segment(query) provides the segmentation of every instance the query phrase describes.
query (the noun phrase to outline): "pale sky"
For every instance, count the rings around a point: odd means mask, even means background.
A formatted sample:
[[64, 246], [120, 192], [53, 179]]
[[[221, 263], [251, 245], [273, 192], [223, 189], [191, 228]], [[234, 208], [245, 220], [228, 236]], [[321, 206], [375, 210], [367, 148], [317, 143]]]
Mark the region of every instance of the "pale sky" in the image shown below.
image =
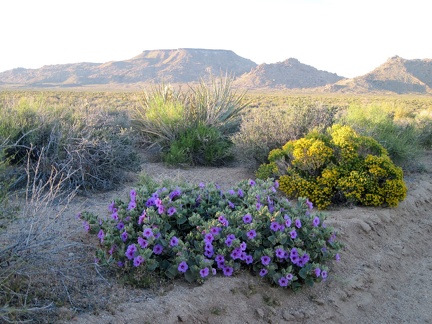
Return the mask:
[[130, 59], [145, 50], [187, 48], [222, 49], [230, 50], [257, 63], [275, 63], [294, 57], [305, 64], [346, 77], [353, 77], [366, 74], [386, 61], [390, 57], [397, 55], [407, 59], [417, 59], [432, 58], [432, 1], [426, 0], [201, 0], [0, 0], [0, 72], [18, 67], [39, 68], [44, 65], [85, 62], [100, 63]]

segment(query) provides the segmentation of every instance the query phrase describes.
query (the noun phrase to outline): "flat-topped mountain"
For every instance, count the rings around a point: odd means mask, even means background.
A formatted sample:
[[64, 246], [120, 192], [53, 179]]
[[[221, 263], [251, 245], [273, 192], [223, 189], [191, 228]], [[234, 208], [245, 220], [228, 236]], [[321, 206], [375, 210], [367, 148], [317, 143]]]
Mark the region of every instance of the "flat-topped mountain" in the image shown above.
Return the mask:
[[291, 89], [302, 88], [313, 88], [335, 83], [343, 78], [334, 73], [319, 70], [311, 66], [301, 63], [296, 58], [291, 58], [282, 62], [271, 64], [262, 64], [252, 69], [250, 72], [243, 75], [236, 80], [236, 84], [243, 87], [254, 88], [287, 88]]
[[371, 92], [404, 94], [408, 93], [427, 94], [432, 94], [432, 59], [418, 59], [410, 60], [404, 59], [398, 56], [394, 56], [372, 71], [362, 76], [351, 79], [342, 80], [326, 87], [325, 91], [333, 92], [362, 93]]
[[203, 77], [212, 73], [218, 76], [222, 73], [237, 76], [248, 72], [257, 65], [253, 61], [241, 57], [229, 50], [185, 49], [174, 49], [172, 50], [153, 50], [145, 51], [139, 55], [128, 60], [103, 63], [85, 63], [50, 65], [37, 69], [30, 69], [18, 68], [0, 73], [0, 82], [7, 84], [18, 84], [30, 86], [71, 86], [95, 84], [123, 83], [156, 82], [186, 83], [199, 81]]

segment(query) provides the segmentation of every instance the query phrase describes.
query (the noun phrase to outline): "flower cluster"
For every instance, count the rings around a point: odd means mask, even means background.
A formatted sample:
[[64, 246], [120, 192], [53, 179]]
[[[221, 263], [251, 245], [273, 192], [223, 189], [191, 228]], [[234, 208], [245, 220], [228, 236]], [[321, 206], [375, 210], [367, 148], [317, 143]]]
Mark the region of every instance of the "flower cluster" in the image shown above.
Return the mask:
[[270, 179], [265, 181], [257, 179], [241, 182], [232, 189], [224, 192], [215, 184], [193, 186], [189, 185], [166, 187], [155, 190], [149, 186], [144, 186], [136, 191], [132, 189], [127, 203], [120, 200], [113, 201], [108, 208], [110, 216], [105, 221], [88, 212], [81, 213], [81, 218], [85, 221], [90, 232], [98, 235], [100, 246], [97, 257], [101, 262], [112, 263], [123, 269], [145, 269], [145, 271], [159, 271], [170, 278], [182, 276], [189, 281], [202, 281], [210, 275], [220, 273], [229, 277], [238, 269], [247, 268], [279, 286], [297, 288], [306, 283], [310, 285], [327, 277], [328, 271], [327, 261], [340, 257], [337, 253], [341, 245], [336, 239], [334, 229], [324, 224], [325, 214], [313, 213], [313, 204], [308, 200], [301, 199], [294, 205], [285, 198], [280, 199], [277, 193], [279, 183]]
[[[312, 133], [301, 139], [289, 142], [279, 149], [270, 152], [269, 157], [270, 163], [261, 165], [257, 172], [257, 176], [263, 179], [274, 176], [279, 176], [280, 188], [288, 197], [309, 197], [319, 209], [324, 209], [333, 203], [343, 203], [348, 202], [376, 206], [395, 206], [406, 197], [406, 187], [404, 182], [402, 169], [394, 165], [390, 159], [386, 150], [376, 141], [370, 137], [358, 135], [352, 128], [335, 124], [329, 129], [327, 134]], [[276, 167], [286, 165], [285, 169]]]

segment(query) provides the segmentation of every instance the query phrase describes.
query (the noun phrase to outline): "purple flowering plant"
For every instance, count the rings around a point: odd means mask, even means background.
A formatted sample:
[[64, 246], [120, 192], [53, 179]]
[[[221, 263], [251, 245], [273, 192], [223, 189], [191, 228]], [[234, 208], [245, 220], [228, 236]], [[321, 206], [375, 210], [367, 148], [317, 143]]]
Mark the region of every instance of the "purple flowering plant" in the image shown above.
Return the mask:
[[86, 222], [89, 233], [98, 235], [99, 250], [96, 255], [101, 264], [112, 265], [121, 271], [132, 273], [140, 271], [157, 273], [170, 278], [182, 277], [188, 281], [202, 282], [212, 274], [218, 273], [223, 276], [232, 276], [240, 269], [248, 269], [276, 286], [297, 289], [305, 284], [312, 285], [327, 278], [330, 272], [329, 263], [341, 259], [339, 251], [343, 245], [337, 240], [335, 228], [325, 225], [325, 214], [314, 212], [306, 199], [300, 199], [295, 204], [277, 194], [277, 185], [272, 179], [264, 180], [243, 180], [233, 188], [225, 192], [213, 184], [160, 184], [154, 181], [147, 181], [139, 188], [130, 192], [125, 202], [119, 199], [110, 203], [107, 216], [102, 218], [88, 212], [81, 213], [81, 218]]

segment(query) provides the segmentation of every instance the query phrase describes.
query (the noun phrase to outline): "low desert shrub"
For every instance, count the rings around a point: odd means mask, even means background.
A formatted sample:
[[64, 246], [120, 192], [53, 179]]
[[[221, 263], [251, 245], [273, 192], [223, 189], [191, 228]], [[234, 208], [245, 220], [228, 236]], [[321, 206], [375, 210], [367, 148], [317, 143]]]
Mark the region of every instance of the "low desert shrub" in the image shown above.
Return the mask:
[[153, 271], [170, 278], [183, 277], [188, 281], [202, 282], [209, 276], [220, 272], [226, 276], [230, 276], [238, 269], [248, 269], [278, 286], [298, 288], [302, 285], [324, 280], [328, 274], [328, 261], [339, 258], [338, 251], [342, 245], [336, 240], [335, 230], [324, 223], [325, 214], [312, 212], [312, 204], [306, 200], [300, 200], [294, 206], [285, 198], [280, 199], [277, 194], [278, 183], [271, 180], [241, 181], [232, 189], [224, 192], [215, 184], [207, 184], [192, 185], [184, 184], [157, 186], [151, 181], [136, 190], [130, 190], [130, 197], [125, 201], [118, 199], [109, 204], [109, 217], [100, 217], [90, 212], [83, 212], [81, 216], [85, 229], [92, 234], [97, 235], [100, 244], [97, 256], [99, 263], [112, 265], [124, 273], [122, 277], [146, 278]]
[[280, 149], [273, 150], [269, 155], [269, 163], [261, 165], [257, 171], [258, 178], [278, 177], [280, 184], [280, 189], [290, 197], [307, 197], [320, 209], [326, 209], [330, 204], [351, 203], [372, 206], [396, 206], [405, 198], [407, 189], [403, 180], [403, 172], [401, 168], [394, 165], [384, 148], [372, 138], [358, 135], [351, 127], [335, 124], [324, 134], [316, 132], [310, 133], [305, 137], [295, 141], [289, 141]]
[[339, 122], [354, 128], [360, 134], [372, 137], [378, 141], [387, 151], [392, 161], [407, 170], [417, 169], [417, 165], [418, 157], [422, 152], [425, 146], [425, 140], [428, 136], [427, 134], [411, 115], [400, 111], [401, 110], [384, 104], [360, 105], [351, 104]]
[[[237, 94], [233, 88], [231, 77], [212, 79], [210, 84], [203, 81], [197, 86], [190, 87], [188, 91], [175, 90], [171, 87], [163, 85], [154, 88], [149, 92], [145, 92], [140, 105], [136, 107], [132, 117], [134, 129], [141, 137], [143, 142], [151, 147], [156, 145], [160, 148], [164, 160], [170, 164], [189, 164], [218, 165], [229, 155], [228, 151], [220, 149], [229, 146], [230, 142], [227, 138], [239, 129], [242, 112], [247, 105], [243, 100], [243, 94]], [[208, 137], [212, 142], [211, 147], [206, 149], [205, 158], [202, 151], [204, 142]]]
[[280, 147], [288, 141], [298, 139], [304, 136], [313, 129], [321, 130], [325, 129], [333, 124], [337, 107], [331, 106], [326, 106], [316, 102], [315, 104], [282, 106], [259, 108], [252, 109], [244, 115], [241, 126], [240, 131], [233, 136], [233, 140], [236, 150], [237, 156], [240, 160], [254, 164], [254, 166], [267, 162], [267, 158], [270, 151]]
[[188, 165], [220, 166], [232, 159], [230, 148], [232, 144], [228, 138], [222, 135], [218, 128], [200, 125], [196, 128], [192, 128], [185, 131], [178, 139], [173, 141], [170, 146], [168, 151], [163, 156], [164, 162], [171, 165], [179, 165], [183, 164]]
[[[26, 182], [24, 169], [29, 161], [34, 169], [37, 162], [39, 167], [37, 180], [47, 181], [53, 167], [68, 180], [61, 183], [71, 189], [78, 187], [83, 190], [105, 190], [112, 189], [117, 184], [123, 181], [126, 171], [138, 169], [138, 162], [134, 139], [131, 132], [130, 123], [127, 113], [114, 110], [97, 108], [90, 110], [85, 106], [47, 106], [42, 99], [34, 100], [22, 98], [18, 101], [0, 107], [0, 141], [4, 141], [6, 146], [3, 161], [7, 160], [16, 168], [17, 180], [15, 187], [24, 187]], [[44, 158], [41, 162], [39, 157], [43, 154]], [[35, 176], [35, 172], [31, 172], [30, 176]]]

